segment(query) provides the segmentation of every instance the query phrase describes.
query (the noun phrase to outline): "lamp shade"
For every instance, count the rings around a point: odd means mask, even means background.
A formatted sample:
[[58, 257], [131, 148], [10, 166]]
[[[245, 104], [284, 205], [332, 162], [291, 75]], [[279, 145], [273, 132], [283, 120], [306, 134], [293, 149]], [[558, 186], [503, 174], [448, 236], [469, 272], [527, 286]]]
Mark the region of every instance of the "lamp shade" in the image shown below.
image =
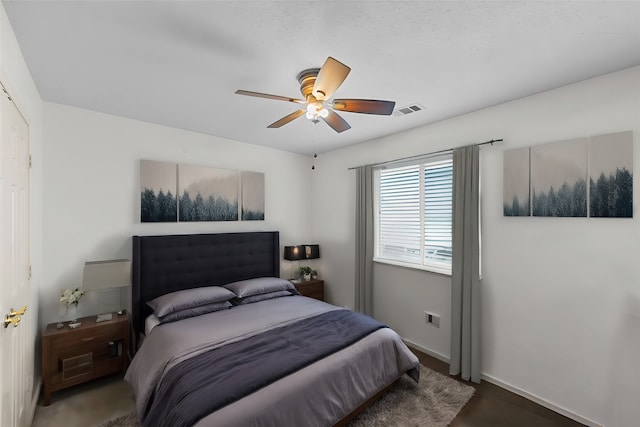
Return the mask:
[[131, 280], [131, 261], [126, 259], [120, 259], [116, 260], [85, 262], [83, 274], [83, 290], [97, 290], [122, 287], [130, 286]]
[[300, 260], [304, 259], [304, 248], [301, 246], [285, 246], [284, 249], [284, 259], [286, 260], [293, 261]]
[[319, 245], [315, 244], [305, 244], [307, 245], [302, 245], [304, 249], [304, 256], [303, 254], [304, 259], [316, 259], [320, 258], [320, 254]]

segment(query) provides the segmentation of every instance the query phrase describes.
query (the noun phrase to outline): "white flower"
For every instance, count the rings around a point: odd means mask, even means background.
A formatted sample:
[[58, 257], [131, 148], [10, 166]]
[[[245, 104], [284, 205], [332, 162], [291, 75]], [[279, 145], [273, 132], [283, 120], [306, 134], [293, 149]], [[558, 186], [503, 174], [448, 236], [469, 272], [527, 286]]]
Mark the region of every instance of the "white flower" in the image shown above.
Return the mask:
[[59, 299], [59, 301], [65, 303], [69, 305], [73, 304], [77, 306], [81, 297], [87, 292], [82, 291], [78, 288], [74, 289], [75, 290], [67, 289], [63, 290]]

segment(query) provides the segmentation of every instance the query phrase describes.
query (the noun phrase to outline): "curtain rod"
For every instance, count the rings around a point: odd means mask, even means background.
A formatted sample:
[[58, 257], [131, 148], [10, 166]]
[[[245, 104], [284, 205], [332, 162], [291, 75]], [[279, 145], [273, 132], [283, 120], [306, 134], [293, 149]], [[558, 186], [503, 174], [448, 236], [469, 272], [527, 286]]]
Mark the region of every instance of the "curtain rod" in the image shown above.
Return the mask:
[[[452, 153], [455, 148], [450, 149], [442, 150], [439, 151], [423, 154], [400, 158], [383, 162], [350, 167], [347, 169], [350, 170], [356, 169], [364, 166], [380, 166], [393, 163], [426, 157], [430, 157], [443, 154], [447, 154]], [[497, 142], [502, 142], [504, 139], [493, 139], [488, 141], [472, 144], [466, 146], [456, 147], [457, 148], [464, 148], [473, 146], [477, 146], [492, 145]]]

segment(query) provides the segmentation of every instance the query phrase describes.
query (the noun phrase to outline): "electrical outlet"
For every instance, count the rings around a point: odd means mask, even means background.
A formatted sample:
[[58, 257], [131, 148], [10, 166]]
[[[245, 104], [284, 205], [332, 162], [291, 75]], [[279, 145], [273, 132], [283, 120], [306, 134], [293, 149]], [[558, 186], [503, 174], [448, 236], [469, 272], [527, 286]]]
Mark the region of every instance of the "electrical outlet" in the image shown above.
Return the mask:
[[425, 311], [425, 322], [436, 327], [440, 327], [440, 316], [429, 312]]
[[439, 328], [440, 324], [440, 316], [434, 314], [433, 316], [432, 314], [432, 322], [431, 322], [435, 327]]

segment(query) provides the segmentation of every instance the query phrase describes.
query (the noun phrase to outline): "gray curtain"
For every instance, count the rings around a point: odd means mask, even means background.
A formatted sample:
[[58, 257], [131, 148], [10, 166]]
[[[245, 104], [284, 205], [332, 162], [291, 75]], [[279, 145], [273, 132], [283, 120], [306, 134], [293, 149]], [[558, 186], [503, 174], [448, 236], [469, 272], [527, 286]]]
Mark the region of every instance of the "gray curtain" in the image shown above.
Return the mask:
[[480, 383], [480, 237], [479, 214], [479, 146], [456, 148], [453, 153], [453, 235], [452, 288], [451, 329], [451, 351], [450, 374], [455, 375], [460, 374], [463, 379]]
[[373, 256], [373, 195], [372, 172], [373, 168], [369, 166], [356, 167], [356, 261], [355, 284], [355, 311], [368, 315], [372, 315], [372, 286]]

